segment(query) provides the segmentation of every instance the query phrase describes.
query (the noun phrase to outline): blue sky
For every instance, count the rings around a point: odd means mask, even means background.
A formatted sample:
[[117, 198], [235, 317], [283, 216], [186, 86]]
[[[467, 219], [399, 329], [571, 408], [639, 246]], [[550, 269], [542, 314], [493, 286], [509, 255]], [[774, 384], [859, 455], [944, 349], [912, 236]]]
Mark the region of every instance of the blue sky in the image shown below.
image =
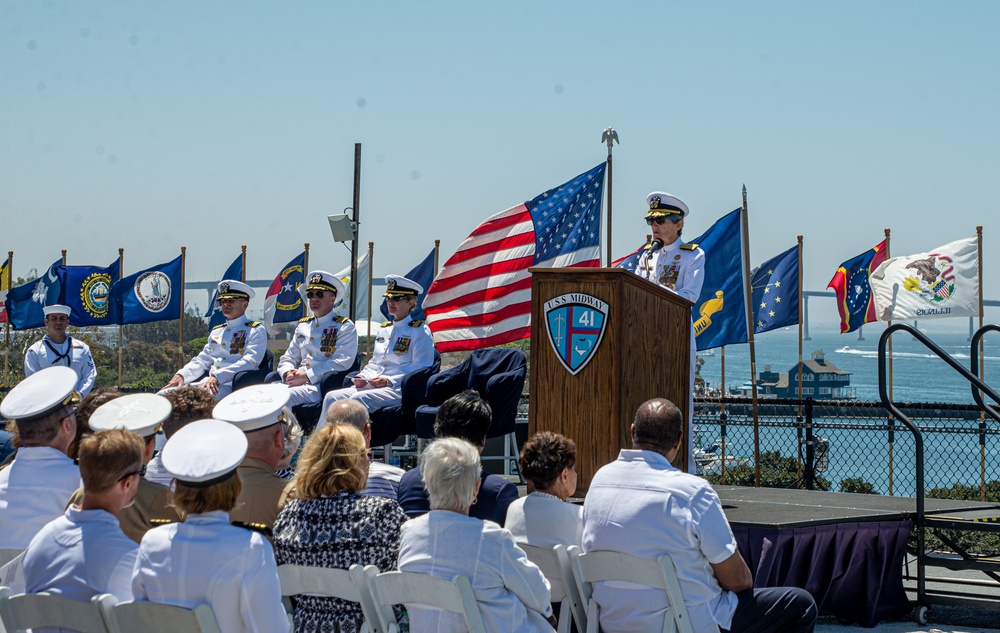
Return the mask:
[[[643, 240], [644, 195], [660, 188], [681, 197], [692, 209], [684, 234], [692, 238], [740, 203], [740, 186], [748, 186], [752, 263], [769, 258], [805, 237], [805, 289], [822, 290], [839, 263], [876, 244], [890, 227], [893, 255], [921, 252], [984, 229], [986, 297], [1000, 298], [990, 245], [998, 228], [994, 182], [1000, 155], [1000, 40], [996, 36], [1000, 4], [987, 2], [693, 3], [632, 2], [378, 3], [314, 2], [123, 3], [66, 1], [0, 3], [0, 251], [15, 250], [15, 275], [46, 266], [66, 247], [70, 264], [107, 264], [123, 246], [127, 272], [171, 259], [186, 245], [188, 280], [216, 279], [246, 242], [249, 277], [270, 278], [310, 241], [312, 266], [336, 270], [348, 265], [344, 247], [333, 244], [325, 218], [351, 205], [354, 142], [363, 143], [361, 241], [375, 241], [375, 274], [408, 271], [441, 239], [443, 261], [481, 220], [588, 170], [606, 158], [600, 132], [614, 125], [623, 143], [615, 147], [613, 251], [622, 255]], [[834, 307], [811, 304], [812, 319], [824, 319]]]

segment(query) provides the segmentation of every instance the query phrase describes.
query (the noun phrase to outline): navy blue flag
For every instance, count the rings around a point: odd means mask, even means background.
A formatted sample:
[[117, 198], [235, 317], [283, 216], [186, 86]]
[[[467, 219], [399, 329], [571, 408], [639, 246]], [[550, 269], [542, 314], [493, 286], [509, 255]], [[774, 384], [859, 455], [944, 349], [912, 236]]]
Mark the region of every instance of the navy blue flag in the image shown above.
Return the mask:
[[[209, 328], [211, 329], [225, 322], [226, 318], [217, 304], [218, 296], [218, 289], [213, 294], [206, 317], [209, 317]], [[243, 281], [243, 257], [241, 253], [231, 264], [226, 270], [221, 279], [222, 280], [232, 280]]]
[[5, 305], [11, 326], [16, 330], [44, 327], [44, 316], [42, 308], [46, 305], [59, 303], [60, 285], [57, 270], [62, 264], [61, 258], [54, 262], [45, 273], [36, 279], [12, 288], [8, 292]]
[[693, 324], [697, 350], [703, 350], [748, 341], [743, 275], [744, 271], [741, 232], [741, 210], [737, 209], [720, 219], [705, 233], [693, 241], [705, 252], [704, 282], [701, 294], [692, 309]]
[[111, 287], [119, 278], [120, 263], [117, 259], [106, 267], [86, 266], [58, 266], [57, 273], [61, 287], [58, 303], [71, 307], [70, 323], [74, 326], [84, 327], [89, 326], [112, 325], [118, 323], [115, 307], [111, 301]]
[[293, 321], [297, 321], [305, 316], [305, 301], [299, 290], [304, 281], [305, 275], [305, 253], [304, 251], [286, 265], [275, 278], [266, 293], [264, 307], [264, 323], [269, 332], [273, 324]]
[[[417, 283], [424, 288], [425, 292], [420, 295], [415, 308], [411, 313], [411, 318], [417, 320], [421, 320], [425, 318], [422, 308], [424, 298], [427, 292], [434, 279], [434, 268], [435, 250], [432, 249], [422, 262], [408, 272], [405, 277]], [[387, 300], [383, 298], [380, 308], [381, 313], [389, 320], [392, 320], [387, 305]]]
[[118, 323], [122, 325], [181, 319], [182, 257], [178, 256], [175, 260], [137, 272], [114, 283], [111, 288], [112, 301], [118, 313]]
[[799, 273], [799, 246], [797, 245], [758, 266], [751, 274], [752, 302], [755, 316], [754, 333], [762, 333], [798, 323], [799, 299], [798, 277]]

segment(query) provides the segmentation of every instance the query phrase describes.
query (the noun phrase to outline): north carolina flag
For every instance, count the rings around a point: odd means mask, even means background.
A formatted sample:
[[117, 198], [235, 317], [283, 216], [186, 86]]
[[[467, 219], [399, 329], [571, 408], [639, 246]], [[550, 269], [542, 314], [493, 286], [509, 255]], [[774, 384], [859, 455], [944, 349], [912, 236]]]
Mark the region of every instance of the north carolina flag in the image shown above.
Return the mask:
[[305, 251], [288, 263], [275, 278], [266, 293], [264, 305], [264, 322], [266, 330], [270, 332], [274, 323], [297, 321], [305, 316], [305, 302], [299, 291], [305, 277]]
[[591, 170], [524, 203], [490, 217], [477, 227], [445, 264], [427, 293], [423, 307], [438, 350], [442, 352], [479, 349], [526, 338], [530, 335], [531, 285], [530, 267], [600, 267], [600, 222], [606, 164], [602, 163]]

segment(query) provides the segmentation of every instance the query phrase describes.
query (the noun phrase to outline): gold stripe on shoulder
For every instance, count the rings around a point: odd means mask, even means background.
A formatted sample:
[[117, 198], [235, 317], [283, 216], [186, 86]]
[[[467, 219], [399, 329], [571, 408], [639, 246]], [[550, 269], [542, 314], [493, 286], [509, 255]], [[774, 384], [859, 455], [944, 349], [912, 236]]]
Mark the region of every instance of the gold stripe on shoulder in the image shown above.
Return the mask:
[[696, 250], [699, 246], [698, 244], [692, 243], [681, 244], [680, 249], [685, 250], [691, 251]]
[[334, 320], [338, 323], [344, 323], [350, 320], [346, 317], [342, 316], [336, 316]]
[[299, 323], [304, 323], [311, 322], [316, 317], [310, 316], [306, 317], [304, 317], [300, 319], [299, 318]]
[[391, 325], [392, 323], [392, 321], [386, 321], [381, 324], [381, 327], [387, 327]]
[[417, 327], [421, 326], [426, 322], [423, 320], [412, 320], [409, 322], [409, 326], [413, 327]]
[[212, 328], [213, 330], [221, 328], [226, 326], [227, 324], [228, 323], [224, 322], [220, 324], [215, 326]]

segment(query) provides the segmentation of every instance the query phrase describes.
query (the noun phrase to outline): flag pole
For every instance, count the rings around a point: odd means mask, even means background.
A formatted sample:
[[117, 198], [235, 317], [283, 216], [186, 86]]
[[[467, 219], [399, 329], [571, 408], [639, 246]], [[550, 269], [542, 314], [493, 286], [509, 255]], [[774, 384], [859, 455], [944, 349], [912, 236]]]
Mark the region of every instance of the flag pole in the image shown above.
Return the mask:
[[747, 325], [751, 375], [753, 424], [754, 436], [755, 487], [759, 488], [761, 484], [760, 453], [758, 407], [758, 393], [756, 379], [756, 370], [754, 324], [751, 315], [751, 288], [748, 282], [750, 278], [749, 261], [749, 243], [747, 191], [744, 183], [742, 190], [741, 227], [743, 271], [744, 283], [744, 295]]
[[[120, 390], [122, 386], [123, 366], [123, 325], [119, 323], [118, 330], [118, 373], [117, 386]], [[119, 248], [119, 262], [118, 279], [121, 280], [123, 276], [123, 248]]]
[[440, 239], [435, 239], [434, 256], [434, 277], [436, 277], [438, 273], [439, 269]]
[[[890, 429], [888, 447], [888, 493], [892, 497], [894, 486], [894, 427], [895, 425], [893, 413], [889, 410], [888, 415], [888, 422]], [[887, 344], [887, 364], [888, 392], [890, 401], [893, 401], [893, 374], [892, 337], [889, 337]], [[886, 246], [886, 259], [891, 258], [891, 230], [887, 226], [884, 231]], [[892, 326], [891, 318], [886, 325]], [[869, 275], [873, 272], [869, 268]]]
[[[11, 344], [10, 331], [10, 315], [7, 311], [5, 326], [5, 336], [6, 346], [4, 352], [4, 386], [9, 387], [9, 357]], [[7, 287], [9, 292], [12, 286], [13, 251], [8, 251], [7, 270]]]
[[[976, 226], [977, 241], [977, 262], [979, 287], [978, 300], [978, 320], [979, 328], [983, 328], [984, 322], [983, 276], [982, 257], [983, 253], [982, 244], [982, 226]], [[985, 442], [980, 440], [980, 484], [982, 501], [986, 501], [985, 458]], [[984, 339], [980, 336], [979, 347], [979, 379], [985, 381], [984, 350]], [[985, 416], [982, 408], [979, 413], [979, 422], [980, 428], [985, 428]]]
[[246, 283], [246, 257], [247, 245], [242, 243], [241, 248], [241, 277], [240, 281]]
[[[602, 134], [602, 141], [606, 143], [608, 149], [607, 166], [607, 259], [606, 265], [610, 268], [612, 260], [612, 170], [612, 150], [614, 141], [620, 143], [617, 133], [612, 127], [607, 127]], [[435, 273], [438, 265], [435, 262]]]
[[309, 269], [309, 253], [310, 243], [304, 243], [303, 280], [307, 283], [309, 282], [305, 278], [308, 273]]
[[[355, 143], [354, 162], [354, 179], [352, 208], [353, 218], [353, 238], [351, 244], [351, 263], [350, 292], [351, 300], [349, 308], [349, 318], [354, 322], [356, 318], [355, 300], [357, 285], [356, 281], [357, 271], [357, 259], [359, 224], [360, 189], [361, 175], [361, 143]], [[369, 308], [369, 322], [372, 313]]]
[[[797, 422], [801, 425], [803, 421], [802, 392], [802, 386], [803, 340], [803, 235], [797, 235], [798, 253], [798, 355], [797, 373], [798, 387], [797, 391], [798, 397], [798, 409]], [[797, 476], [797, 481], [802, 482], [802, 472], [801, 445], [800, 445], [797, 458], [798, 469]]]
[[62, 249], [61, 254], [62, 260], [62, 264], [64, 267], [67, 263], [67, 251], [66, 249]]
[[186, 246], [181, 246], [181, 267], [180, 310], [179, 335], [178, 366], [183, 367], [184, 363], [183, 352], [183, 321], [185, 300], [184, 293], [186, 258]]
[[[371, 272], [373, 268], [374, 241], [370, 241], [368, 245], [369, 264], [368, 287], [367, 332], [367, 350], [369, 354], [372, 352], [371, 331], [372, 303], [373, 281], [373, 276]], [[354, 302], [353, 295], [352, 297], [352, 305]]]

